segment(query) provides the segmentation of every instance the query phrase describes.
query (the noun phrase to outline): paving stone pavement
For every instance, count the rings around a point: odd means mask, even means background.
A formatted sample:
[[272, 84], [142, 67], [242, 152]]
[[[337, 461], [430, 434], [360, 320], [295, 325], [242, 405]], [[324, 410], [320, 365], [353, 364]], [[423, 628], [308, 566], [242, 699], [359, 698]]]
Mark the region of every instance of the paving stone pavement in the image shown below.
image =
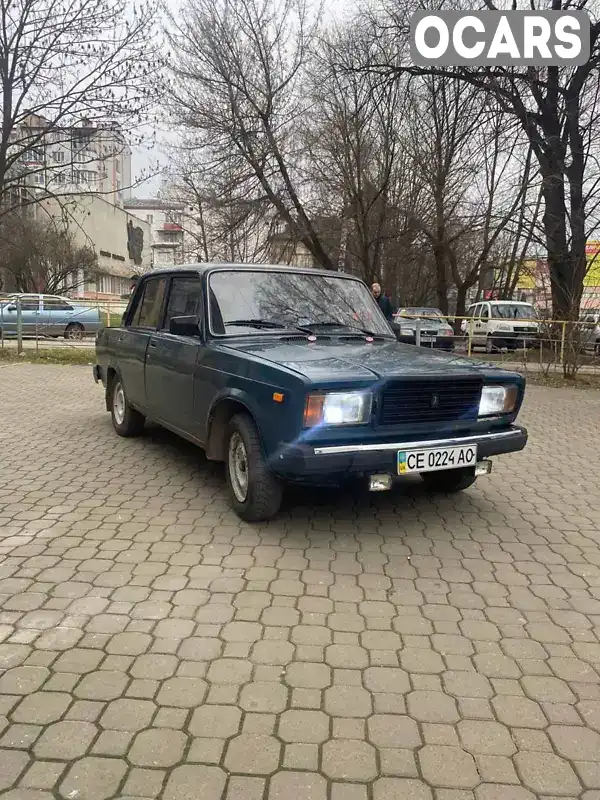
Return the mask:
[[179, 800], [520, 800], [559, 798], [600, 799], [600, 392], [530, 387], [522, 419], [530, 427], [531, 443], [524, 453], [495, 460], [495, 471], [461, 496], [429, 498], [416, 483], [379, 496], [293, 491], [280, 518], [264, 526], [245, 525], [228, 509], [220, 467], [208, 464], [200, 451], [155, 428], [136, 441], [117, 438], [88, 368], [20, 365], [0, 367], [0, 793], [5, 800], [144, 798]]

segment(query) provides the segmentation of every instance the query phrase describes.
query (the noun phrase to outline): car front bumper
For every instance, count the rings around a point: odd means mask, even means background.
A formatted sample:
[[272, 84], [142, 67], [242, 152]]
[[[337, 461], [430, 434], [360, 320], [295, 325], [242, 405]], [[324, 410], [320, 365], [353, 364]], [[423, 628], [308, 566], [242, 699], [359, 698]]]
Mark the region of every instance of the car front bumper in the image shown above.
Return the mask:
[[452, 437], [347, 445], [318, 445], [298, 444], [282, 447], [277, 455], [270, 460], [272, 469], [286, 479], [310, 482], [326, 480], [338, 481], [346, 476], [364, 475], [381, 472], [396, 474], [396, 461], [398, 451], [417, 449], [438, 448], [478, 444], [478, 458], [482, 459], [501, 454], [520, 451], [526, 446], [528, 436], [527, 430], [521, 426], [513, 425], [507, 429], [485, 433]]
[[[436, 336], [434, 342], [426, 341], [422, 341], [420, 347], [432, 347], [436, 349], [452, 350], [454, 347], [454, 336]], [[416, 345], [416, 337], [413, 333], [412, 337], [408, 335], [397, 334], [396, 338], [400, 343]]]
[[528, 347], [535, 347], [539, 342], [539, 334], [532, 332], [509, 332], [497, 331], [489, 334], [489, 337], [495, 346], [499, 347], [514, 348], [523, 348], [524, 345]]

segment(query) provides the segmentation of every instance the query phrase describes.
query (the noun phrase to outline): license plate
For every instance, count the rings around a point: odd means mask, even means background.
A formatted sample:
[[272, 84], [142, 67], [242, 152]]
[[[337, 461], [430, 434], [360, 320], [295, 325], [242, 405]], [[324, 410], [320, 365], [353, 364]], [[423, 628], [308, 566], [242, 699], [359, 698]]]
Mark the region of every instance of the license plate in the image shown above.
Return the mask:
[[430, 343], [435, 341], [435, 337], [429, 336], [421, 336], [420, 339], [421, 342]]
[[434, 471], [472, 466], [474, 467], [477, 461], [477, 445], [468, 445], [443, 448], [419, 449], [403, 451], [397, 451], [397, 470], [399, 475]]

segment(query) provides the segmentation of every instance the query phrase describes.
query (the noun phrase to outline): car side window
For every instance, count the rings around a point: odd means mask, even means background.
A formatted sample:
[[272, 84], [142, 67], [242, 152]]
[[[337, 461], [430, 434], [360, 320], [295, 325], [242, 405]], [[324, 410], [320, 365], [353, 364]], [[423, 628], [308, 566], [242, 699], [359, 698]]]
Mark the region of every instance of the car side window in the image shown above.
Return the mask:
[[165, 293], [167, 278], [151, 278], [144, 283], [143, 289], [143, 293], [130, 323], [132, 327], [150, 328], [155, 329], [157, 328], [159, 321]]
[[21, 311], [39, 311], [39, 298], [21, 298]]
[[61, 310], [65, 310], [69, 311], [73, 310], [73, 306], [66, 302], [66, 301], [59, 298], [44, 298], [43, 300], [44, 308], [51, 311]]
[[200, 321], [203, 315], [202, 287], [200, 278], [196, 277], [174, 277], [172, 281], [165, 317], [162, 328], [168, 332], [171, 318], [179, 316], [194, 316]]
[[480, 316], [481, 320], [488, 320], [489, 318], [489, 305], [485, 303], [481, 305]]

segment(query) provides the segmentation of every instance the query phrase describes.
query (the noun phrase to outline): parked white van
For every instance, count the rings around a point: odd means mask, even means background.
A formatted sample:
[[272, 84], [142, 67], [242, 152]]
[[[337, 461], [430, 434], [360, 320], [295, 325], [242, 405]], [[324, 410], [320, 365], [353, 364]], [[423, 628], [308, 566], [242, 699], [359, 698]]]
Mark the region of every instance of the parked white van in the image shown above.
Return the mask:
[[484, 346], [487, 352], [491, 353], [503, 348], [514, 349], [532, 346], [537, 343], [539, 336], [539, 327], [538, 316], [533, 305], [524, 302], [491, 300], [472, 304], [467, 311], [468, 320], [463, 320], [461, 327], [463, 334], [468, 335], [471, 328], [472, 346]]

